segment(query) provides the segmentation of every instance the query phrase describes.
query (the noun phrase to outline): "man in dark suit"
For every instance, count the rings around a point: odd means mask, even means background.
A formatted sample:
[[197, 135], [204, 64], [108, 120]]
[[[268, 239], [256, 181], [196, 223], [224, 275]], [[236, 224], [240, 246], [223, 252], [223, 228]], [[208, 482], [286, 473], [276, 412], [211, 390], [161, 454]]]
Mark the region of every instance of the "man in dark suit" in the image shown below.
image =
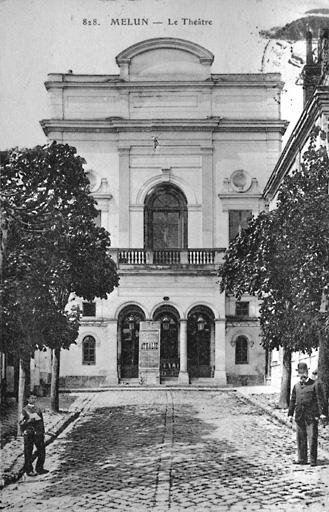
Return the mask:
[[306, 363], [299, 363], [297, 369], [300, 381], [295, 384], [292, 391], [288, 413], [288, 417], [292, 423], [294, 412], [295, 414], [297, 441], [298, 459], [293, 463], [300, 464], [307, 464], [307, 445], [309, 441], [310, 461], [311, 466], [315, 466], [317, 462], [318, 428], [318, 423], [319, 419], [325, 419], [325, 405], [323, 399], [317, 391], [314, 380], [308, 378], [308, 368]]

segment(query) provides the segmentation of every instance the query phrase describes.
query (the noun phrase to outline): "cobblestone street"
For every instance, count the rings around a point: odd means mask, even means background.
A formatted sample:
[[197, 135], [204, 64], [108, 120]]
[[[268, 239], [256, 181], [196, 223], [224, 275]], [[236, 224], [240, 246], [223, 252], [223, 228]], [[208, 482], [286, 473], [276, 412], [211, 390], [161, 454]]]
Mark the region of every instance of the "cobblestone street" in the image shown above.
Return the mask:
[[165, 389], [157, 391], [123, 390], [95, 393], [88, 409], [47, 450], [47, 467], [51, 473], [34, 478], [28, 477], [3, 489], [1, 508], [10, 511], [88, 511], [109, 510], [132, 511], [202, 511], [207, 510], [216, 511], [325, 511], [329, 511], [329, 461], [320, 450], [318, 467], [294, 466], [295, 450], [294, 433], [286, 427], [277, 423], [254, 407], [243, 397], [232, 391], [182, 391]]

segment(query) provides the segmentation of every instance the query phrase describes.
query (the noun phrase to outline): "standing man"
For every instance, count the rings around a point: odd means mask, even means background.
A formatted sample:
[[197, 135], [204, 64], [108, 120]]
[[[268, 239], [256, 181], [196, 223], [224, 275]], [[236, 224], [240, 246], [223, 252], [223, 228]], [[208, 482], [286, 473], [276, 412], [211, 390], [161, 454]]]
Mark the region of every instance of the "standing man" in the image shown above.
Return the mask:
[[[44, 469], [45, 454], [44, 431], [44, 424], [42, 412], [40, 408], [36, 406], [37, 397], [34, 394], [30, 394], [27, 405], [23, 409], [21, 417], [19, 422], [24, 436], [24, 450], [25, 464], [24, 468], [27, 475], [30, 476], [35, 476], [38, 474], [44, 474], [48, 473], [48, 470]], [[32, 461], [33, 450], [34, 444], [37, 449], [37, 454], [36, 473], [33, 468]]]
[[293, 386], [288, 413], [288, 417], [292, 423], [294, 412], [295, 414], [297, 441], [298, 459], [293, 463], [298, 464], [307, 464], [307, 445], [309, 440], [310, 460], [310, 466], [316, 466], [317, 462], [318, 428], [318, 424], [319, 418], [325, 419], [324, 409], [325, 405], [324, 402], [316, 391], [315, 381], [308, 377], [308, 368], [306, 363], [298, 363], [297, 371], [300, 381]]

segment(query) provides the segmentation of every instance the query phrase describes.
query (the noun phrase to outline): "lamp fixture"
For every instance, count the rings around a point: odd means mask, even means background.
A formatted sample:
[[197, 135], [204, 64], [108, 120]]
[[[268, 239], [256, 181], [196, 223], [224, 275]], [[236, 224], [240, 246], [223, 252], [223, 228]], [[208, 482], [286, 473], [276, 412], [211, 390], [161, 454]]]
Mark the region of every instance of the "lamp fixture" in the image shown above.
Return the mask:
[[130, 331], [133, 331], [135, 326], [135, 319], [133, 315], [131, 315], [133, 314], [129, 315], [128, 320], [128, 326]]
[[197, 327], [198, 331], [203, 331], [205, 327], [206, 322], [205, 321], [203, 317], [201, 316], [203, 315], [199, 315], [198, 319], [197, 320]]
[[162, 326], [165, 331], [168, 331], [169, 330], [170, 322], [170, 318], [168, 316], [164, 316], [162, 319]]

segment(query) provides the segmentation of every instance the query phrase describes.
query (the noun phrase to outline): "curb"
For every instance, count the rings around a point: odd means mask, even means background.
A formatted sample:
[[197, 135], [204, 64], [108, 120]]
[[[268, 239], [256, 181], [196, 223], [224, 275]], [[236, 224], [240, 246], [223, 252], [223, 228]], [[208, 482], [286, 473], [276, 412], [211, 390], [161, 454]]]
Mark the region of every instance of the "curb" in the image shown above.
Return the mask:
[[[288, 419], [284, 418], [278, 413], [270, 407], [262, 404], [248, 394], [246, 394], [239, 390], [237, 390], [237, 394], [242, 397], [249, 401], [252, 405], [261, 410], [281, 424], [287, 426], [290, 430], [297, 431], [294, 423], [291, 424]], [[329, 451], [327, 447], [324, 447], [322, 440], [319, 437], [318, 442], [319, 447], [325, 455], [325, 456], [329, 458]]]
[[[93, 397], [88, 398], [85, 403], [84, 402], [79, 410], [77, 405], [73, 403], [73, 410], [69, 413], [68, 417], [61, 418], [51, 429], [51, 434], [45, 434], [45, 446], [49, 445], [72, 423], [87, 409]], [[0, 485], [0, 490], [10, 484], [17, 482], [24, 474], [24, 453], [20, 453], [7, 468], [2, 471]], [[36, 457], [36, 450], [32, 457], [34, 461]]]

